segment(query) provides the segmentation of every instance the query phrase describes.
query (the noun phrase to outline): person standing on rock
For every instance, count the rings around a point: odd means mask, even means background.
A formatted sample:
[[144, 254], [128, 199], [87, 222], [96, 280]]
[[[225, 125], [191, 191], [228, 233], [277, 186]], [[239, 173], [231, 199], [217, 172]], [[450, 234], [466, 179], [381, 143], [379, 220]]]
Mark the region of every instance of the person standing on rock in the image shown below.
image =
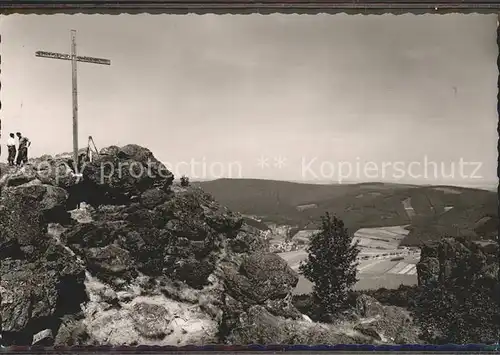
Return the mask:
[[17, 132], [16, 134], [19, 140], [19, 144], [18, 153], [16, 164], [18, 165], [22, 165], [28, 162], [28, 148], [30, 147], [31, 143], [28, 138], [23, 136], [20, 132]]
[[10, 133], [7, 141], [8, 155], [8, 165], [13, 167], [15, 159], [16, 155], [16, 146], [15, 137], [14, 133]]

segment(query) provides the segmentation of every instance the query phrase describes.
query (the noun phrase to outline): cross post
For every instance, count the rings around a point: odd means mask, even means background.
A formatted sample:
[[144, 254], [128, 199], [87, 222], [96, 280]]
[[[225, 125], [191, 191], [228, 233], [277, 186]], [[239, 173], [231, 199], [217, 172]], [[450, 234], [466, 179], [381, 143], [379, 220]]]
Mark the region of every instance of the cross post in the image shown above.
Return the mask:
[[35, 52], [35, 56], [54, 59], [67, 60], [71, 60], [72, 74], [72, 95], [73, 117], [73, 154], [75, 173], [78, 173], [78, 130], [78, 106], [77, 83], [77, 62], [84, 62], [103, 65], [110, 65], [111, 61], [107, 59], [83, 56], [77, 56], [76, 43], [76, 31], [71, 29], [71, 54], [66, 54], [53, 52], [39, 51]]
[[78, 124], [78, 107], [77, 84], [77, 73], [76, 50], [76, 31], [71, 29], [71, 55], [72, 77], [72, 92], [73, 126], [73, 153], [74, 157], [75, 173], [78, 173]]

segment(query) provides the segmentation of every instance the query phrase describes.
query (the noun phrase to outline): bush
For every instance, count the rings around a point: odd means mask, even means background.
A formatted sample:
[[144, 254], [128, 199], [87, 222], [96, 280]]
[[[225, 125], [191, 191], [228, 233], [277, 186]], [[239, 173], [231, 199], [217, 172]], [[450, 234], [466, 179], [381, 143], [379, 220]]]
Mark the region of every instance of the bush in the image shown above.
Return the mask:
[[180, 183], [182, 187], [188, 187], [190, 184], [189, 178], [183, 175], [180, 179]]
[[301, 273], [314, 284], [312, 293], [318, 314], [321, 315], [320, 319], [328, 320], [341, 313], [349, 307], [349, 292], [353, 285], [358, 281], [356, 277], [357, 271], [357, 264], [356, 259], [359, 253], [357, 242], [353, 244], [353, 236], [349, 234], [342, 221], [335, 217], [332, 218], [328, 213], [322, 218], [322, 224], [321, 231], [311, 237], [308, 252], [308, 258], [306, 262], [300, 266]]

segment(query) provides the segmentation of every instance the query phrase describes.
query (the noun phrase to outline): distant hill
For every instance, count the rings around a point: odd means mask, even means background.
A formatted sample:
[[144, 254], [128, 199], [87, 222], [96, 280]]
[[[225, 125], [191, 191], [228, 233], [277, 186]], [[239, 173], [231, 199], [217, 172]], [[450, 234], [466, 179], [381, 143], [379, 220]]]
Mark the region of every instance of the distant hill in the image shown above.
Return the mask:
[[[444, 236], [468, 236], [474, 239], [486, 239], [494, 237], [498, 230], [498, 201], [496, 192], [470, 188], [449, 186], [425, 186], [389, 183], [334, 184], [328, 185], [310, 184], [280, 181], [252, 179], [221, 179], [196, 183], [222, 203], [232, 209], [244, 214], [260, 216], [263, 222], [297, 225], [303, 228], [316, 229], [322, 215], [327, 211], [343, 219], [349, 229], [355, 230], [361, 228], [397, 225], [409, 225], [410, 232], [403, 244], [410, 245], [418, 245], [425, 241], [438, 239]], [[402, 201], [409, 201], [415, 217], [409, 216]], [[313, 204], [315, 208], [304, 209], [298, 207]]]

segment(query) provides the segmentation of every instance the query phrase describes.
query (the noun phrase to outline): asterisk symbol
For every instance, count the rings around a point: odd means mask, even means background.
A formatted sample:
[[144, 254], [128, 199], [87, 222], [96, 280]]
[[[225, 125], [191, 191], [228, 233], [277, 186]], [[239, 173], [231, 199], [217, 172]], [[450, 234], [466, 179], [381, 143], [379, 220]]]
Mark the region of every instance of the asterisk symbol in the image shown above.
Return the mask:
[[274, 166], [279, 169], [283, 168], [286, 164], [286, 158], [279, 156], [274, 158]]
[[262, 156], [256, 161], [258, 161], [257, 164], [261, 169], [263, 169], [267, 167], [269, 167], [269, 163], [268, 160], [270, 160], [266, 157]]

